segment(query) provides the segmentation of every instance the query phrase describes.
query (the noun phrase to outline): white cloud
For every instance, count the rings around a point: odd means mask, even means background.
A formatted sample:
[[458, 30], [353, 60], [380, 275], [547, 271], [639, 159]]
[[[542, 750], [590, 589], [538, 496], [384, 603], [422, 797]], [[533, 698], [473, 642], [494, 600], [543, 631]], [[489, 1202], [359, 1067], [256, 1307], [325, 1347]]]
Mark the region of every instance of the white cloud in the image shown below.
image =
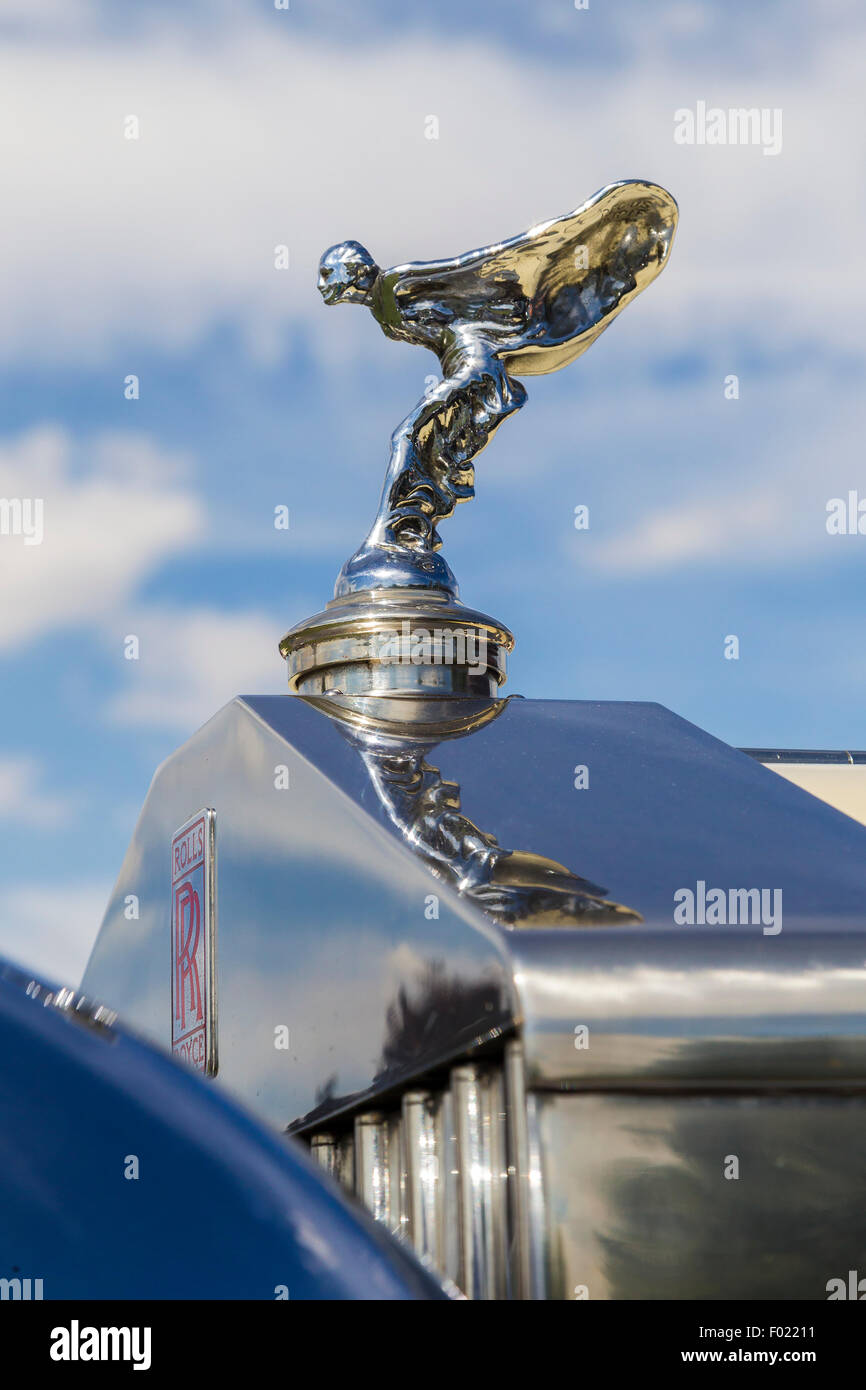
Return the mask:
[[0, 537], [0, 585], [6, 598], [0, 610], [0, 648], [21, 645], [64, 626], [97, 622], [118, 608], [151, 570], [174, 551], [197, 543], [203, 528], [202, 509], [192, 491], [176, 477], [186, 472], [184, 461], [164, 457], [144, 439], [121, 435], [103, 435], [94, 442], [83, 470], [70, 436], [60, 429], [42, 427], [0, 447], [0, 500], [41, 502], [41, 512], [31, 511], [31, 523], [41, 514], [42, 543], [30, 545], [16, 529], [14, 511]]
[[[706, 386], [668, 391], [662, 415], [642, 391], [623, 437], [615, 439], [613, 450], [626, 456], [632, 466], [628, 475], [606, 480], [588, 530], [576, 549], [572, 537], [560, 552], [601, 573], [629, 576], [682, 569], [696, 575], [704, 567], [735, 562], [739, 574], [819, 560], [834, 562], [850, 557], [849, 539], [827, 534], [827, 501], [862, 487], [862, 467], [851, 442], [862, 432], [862, 406], [849, 381], [833, 382], [832, 373], [819, 367], [808, 380], [805, 373], [760, 383], [763, 417], [758, 434], [743, 448], [743, 431], [735, 421], [736, 411], [749, 408], [749, 400], [722, 402], [722, 373], [717, 374], [710, 399]], [[633, 463], [641, 457], [641, 432], [653, 418], [663, 419], [663, 436], [671, 442], [660, 474], [655, 456], [641, 478]]]
[[109, 895], [111, 883], [78, 882], [66, 884], [17, 884], [0, 891], [0, 955], [56, 983], [76, 986], [80, 980], [91, 949], [96, 937]]
[[717, 561], [749, 551], [756, 557], [775, 559], [786, 547], [786, 537], [776, 540], [779, 505], [777, 496], [765, 491], [757, 491], [748, 496], [724, 494], [718, 497], [693, 499], [652, 513], [633, 526], [587, 552], [588, 561], [594, 568], [625, 574], [672, 569], [709, 560]]
[[123, 662], [124, 687], [108, 704], [109, 717], [124, 725], [160, 727], [184, 733], [193, 732], [234, 696], [244, 693], [286, 693], [285, 665], [277, 649], [283, 631], [278, 621], [261, 612], [232, 613], [202, 608], [188, 610], [148, 607], [127, 619], [129, 632], [139, 637], [139, 660]]
[[97, 0], [40, 0], [36, 7], [31, 0], [3, 0], [0, 22], [33, 32], [81, 29], [85, 25], [94, 23], [98, 19], [99, 7]]
[[70, 809], [70, 803], [67, 798], [45, 788], [46, 770], [32, 757], [0, 757], [0, 822], [7, 820], [19, 825], [46, 826], [56, 825]]
[[[435, 35], [341, 48], [281, 23], [282, 15], [245, 16], [240, 26], [223, 17], [186, 35], [171, 22], [124, 39], [90, 34], [79, 45], [47, 29], [38, 41], [9, 39], [0, 60], [0, 129], [5, 133], [3, 314], [6, 325], [0, 349], [18, 358], [100, 359], [128, 337], [180, 348], [228, 317], [243, 324], [251, 346], [270, 353], [290, 320], [308, 320], [328, 352], [342, 350], [351, 311], [325, 315], [314, 286], [317, 257], [327, 244], [348, 235], [364, 240], [383, 262], [455, 253], [563, 211], [612, 179], [637, 174], [668, 184], [680, 200], [683, 226], [663, 291], [653, 295], [652, 323], [706, 335], [733, 321], [780, 341], [792, 325], [859, 345], [866, 276], [852, 229], [862, 223], [862, 200], [849, 170], [862, 166], [866, 133], [858, 114], [866, 37], [815, 23], [809, 59], [784, 75], [740, 71], [710, 51], [684, 68], [665, 48], [650, 44], [628, 67], [573, 73], [528, 54]], [[784, 151], [768, 159], [759, 148], [674, 146], [673, 112], [700, 99], [711, 105], [781, 107], [784, 117]], [[289, 244], [292, 269], [273, 269], [273, 247]], [[432, 112], [440, 119], [440, 139], [424, 139], [424, 118]], [[140, 139], [125, 140], [122, 125], [129, 114], [140, 119]]]

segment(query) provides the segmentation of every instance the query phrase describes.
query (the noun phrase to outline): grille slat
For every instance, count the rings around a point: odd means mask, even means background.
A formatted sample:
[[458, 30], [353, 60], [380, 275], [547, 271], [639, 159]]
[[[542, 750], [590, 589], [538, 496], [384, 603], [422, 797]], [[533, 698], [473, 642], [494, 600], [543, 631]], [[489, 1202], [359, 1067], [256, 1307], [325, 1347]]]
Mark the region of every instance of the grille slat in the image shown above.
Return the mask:
[[320, 1163], [358, 1194], [373, 1215], [473, 1300], [527, 1297], [526, 1267], [527, 1213], [522, 1190], [522, 1138], [525, 1127], [525, 1105], [519, 1044], [508, 1045], [506, 1065], [487, 1063], [462, 1064], [453, 1068], [446, 1087], [407, 1090], [402, 1096], [399, 1109], [362, 1112], [355, 1116], [353, 1130], [340, 1135], [319, 1132], [311, 1137], [312, 1152]]

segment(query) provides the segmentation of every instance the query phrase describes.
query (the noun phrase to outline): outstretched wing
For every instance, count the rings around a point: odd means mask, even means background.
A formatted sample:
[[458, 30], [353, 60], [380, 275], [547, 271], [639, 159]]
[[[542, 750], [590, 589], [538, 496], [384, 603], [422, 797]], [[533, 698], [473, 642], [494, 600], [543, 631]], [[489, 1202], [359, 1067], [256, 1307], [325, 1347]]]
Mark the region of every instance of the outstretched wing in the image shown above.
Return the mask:
[[531, 307], [524, 341], [502, 353], [508, 369], [525, 374], [547, 373], [571, 362], [591, 345], [613, 318], [658, 275], [669, 253], [677, 223], [677, 204], [670, 194], [654, 184], [627, 180], [604, 189], [581, 208], [528, 233], [523, 246], [504, 244], [501, 250], [487, 261], [482, 273], [493, 280], [518, 274]]
[[524, 374], [547, 373], [567, 364], [585, 351], [615, 316], [659, 273], [669, 253], [677, 222], [677, 203], [662, 187], [641, 181], [625, 181], [607, 186], [573, 213], [544, 223], [506, 241], [445, 261], [400, 266], [386, 273], [396, 312], [419, 326], [429, 324], [434, 330], [461, 323], [473, 324], [488, 337], [509, 370]]

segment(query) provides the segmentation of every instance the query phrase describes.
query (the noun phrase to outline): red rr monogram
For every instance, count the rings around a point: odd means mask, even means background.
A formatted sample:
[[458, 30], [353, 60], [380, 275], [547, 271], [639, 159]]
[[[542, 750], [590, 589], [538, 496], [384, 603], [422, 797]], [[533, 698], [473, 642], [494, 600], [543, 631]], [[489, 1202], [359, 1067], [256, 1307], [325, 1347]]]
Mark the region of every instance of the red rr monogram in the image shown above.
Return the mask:
[[202, 995], [197, 956], [197, 952], [201, 927], [201, 904], [199, 895], [188, 880], [175, 888], [175, 1015], [180, 1024], [181, 1033], [186, 1029], [187, 1006], [198, 1023], [203, 1019]]

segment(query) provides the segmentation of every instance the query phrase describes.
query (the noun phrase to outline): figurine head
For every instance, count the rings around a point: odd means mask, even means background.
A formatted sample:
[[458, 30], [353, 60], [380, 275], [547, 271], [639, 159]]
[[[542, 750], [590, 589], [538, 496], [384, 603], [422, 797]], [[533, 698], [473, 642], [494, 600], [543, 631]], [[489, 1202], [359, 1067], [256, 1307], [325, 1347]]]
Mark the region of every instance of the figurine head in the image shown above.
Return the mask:
[[331, 247], [323, 255], [320, 262], [317, 286], [327, 304], [350, 303], [368, 304], [371, 289], [379, 268], [367, 250], [360, 243], [350, 240]]

